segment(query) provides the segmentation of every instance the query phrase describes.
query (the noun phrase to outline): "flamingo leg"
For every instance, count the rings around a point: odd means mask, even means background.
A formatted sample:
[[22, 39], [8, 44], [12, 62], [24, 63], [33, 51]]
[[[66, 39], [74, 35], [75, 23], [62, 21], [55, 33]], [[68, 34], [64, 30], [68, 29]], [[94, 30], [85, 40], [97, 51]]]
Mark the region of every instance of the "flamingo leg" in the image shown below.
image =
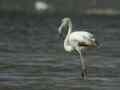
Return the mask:
[[82, 54], [82, 51], [80, 51], [80, 58], [81, 70], [81, 77], [82, 79], [86, 79], [87, 77], [87, 69], [86, 64], [84, 58]]
[[82, 80], [87, 79], [87, 69], [82, 69], [81, 72], [81, 78], [84, 79]]

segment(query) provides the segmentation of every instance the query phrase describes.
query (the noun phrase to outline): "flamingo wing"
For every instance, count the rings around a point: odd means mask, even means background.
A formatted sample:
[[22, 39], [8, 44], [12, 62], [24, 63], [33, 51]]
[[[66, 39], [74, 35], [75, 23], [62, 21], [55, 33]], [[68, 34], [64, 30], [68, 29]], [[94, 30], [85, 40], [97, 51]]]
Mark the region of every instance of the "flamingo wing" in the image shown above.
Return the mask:
[[93, 35], [93, 34], [90, 33], [85, 31], [78, 31], [76, 32], [72, 32], [69, 38], [69, 43], [70, 41], [71, 45], [76, 46], [76, 45], [82, 47], [95, 47], [95, 39]]

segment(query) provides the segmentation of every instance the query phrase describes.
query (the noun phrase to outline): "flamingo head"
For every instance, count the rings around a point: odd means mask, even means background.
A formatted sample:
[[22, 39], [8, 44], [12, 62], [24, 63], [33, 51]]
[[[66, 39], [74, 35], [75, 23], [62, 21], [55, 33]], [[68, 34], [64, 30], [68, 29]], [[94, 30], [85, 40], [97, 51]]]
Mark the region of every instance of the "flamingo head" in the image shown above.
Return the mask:
[[61, 24], [58, 29], [58, 31], [60, 35], [60, 37], [66, 38], [65, 37], [68, 31], [69, 27], [68, 23], [69, 24], [70, 21], [71, 23], [71, 19], [67, 17], [65, 17], [64, 19], [63, 17]]

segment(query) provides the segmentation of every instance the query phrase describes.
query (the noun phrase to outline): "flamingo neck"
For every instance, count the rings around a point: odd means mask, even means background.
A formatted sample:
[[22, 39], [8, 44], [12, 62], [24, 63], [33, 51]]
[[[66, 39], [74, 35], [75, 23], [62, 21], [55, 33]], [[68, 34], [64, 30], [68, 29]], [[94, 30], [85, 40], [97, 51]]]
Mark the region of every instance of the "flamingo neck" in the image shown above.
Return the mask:
[[68, 30], [65, 40], [66, 38], [68, 42], [68, 39], [70, 35], [70, 34], [72, 31], [72, 22], [70, 20], [68, 23]]
[[68, 31], [66, 37], [64, 41], [64, 47], [66, 51], [71, 52], [73, 49], [69, 42], [69, 37], [72, 30], [72, 22], [70, 20], [68, 23]]

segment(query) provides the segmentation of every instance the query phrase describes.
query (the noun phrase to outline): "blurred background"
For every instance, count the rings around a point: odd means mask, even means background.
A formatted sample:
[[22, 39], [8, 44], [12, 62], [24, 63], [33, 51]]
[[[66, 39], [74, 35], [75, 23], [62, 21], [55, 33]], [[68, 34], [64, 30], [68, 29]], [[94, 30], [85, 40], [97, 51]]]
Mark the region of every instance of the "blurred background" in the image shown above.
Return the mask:
[[[120, 9], [119, 0], [0, 0], [0, 90], [120, 90], [120, 46]], [[79, 55], [77, 55], [65, 52], [63, 46], [63, 42], [62, 38], [58, 34], [58, 28], [61, 23], [61, 19], [65, 17], [70, 17], [72, 21], [73, 25], [73, 31], [87, 31], [93, 33], [96, 39], [100, 43], [100, 47], [93, 49], [88, 49], [86, 55], [85, 59], [87, 64], [88, 70], [88, 80], [81, 80], [80, 61]]]
[[87, 14], [92, 15], [90, 14], [101, 15], [119, 15], [120, 13], [120, 7], [119, 5], [120, 1], [118, 0], [74, 0], [76, 1], [72, 0], [24, 0], [26, 1], [22, 0], [0, 0], [0, 11], [3, 12], [10, 12], [19, 13], [40, 14], [69, 14], [78, 15], [83, 14]]

